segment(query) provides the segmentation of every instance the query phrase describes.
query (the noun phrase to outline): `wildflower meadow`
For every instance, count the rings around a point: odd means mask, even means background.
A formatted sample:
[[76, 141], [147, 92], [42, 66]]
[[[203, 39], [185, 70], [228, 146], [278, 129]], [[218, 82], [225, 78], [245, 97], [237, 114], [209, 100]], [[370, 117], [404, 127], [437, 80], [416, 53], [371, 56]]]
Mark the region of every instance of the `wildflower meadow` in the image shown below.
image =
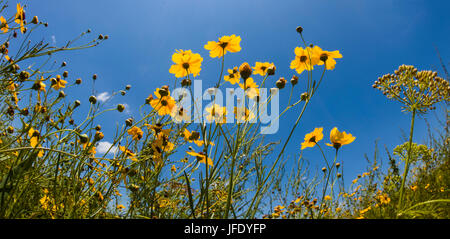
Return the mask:
[[[322, 43], [326, 35], [317, 34], [301, 21], [287, 29], [265, 27], [261, 38], [277, 35], [277, 31], [286, 31], [289, 39], [274, 37], [272, 44], [286, 45], [286, 52], [272, 50], [270, 45], [261, 46], [253, 32], [227, 30], [210, 34], [195, 45], [191, 39], [202, 33], [203, 26], [182, 25], [176, 35], [160, 34], [161, 26], [148, 24], [144, 27], [154, 28], [152, 42], [138, 48], [150, 53], [134, 52], [135, 58], [121, 57], [134, 49], [127, 39], [128, 30], [116, 35], [96, 31], [96, 22], [92, 21], [80, 32], [73, 24], [64, 28], [65, 36], [54, 33], [46, 15], [38, 15], [33, 8], [33, 3], [0, 1], [0, 219], [11, 219], [450, 219], [450, 149], [449, 114], [450, 86], [445, 55], [436, 54], [434, 58], [439, 64], [434, 68], [414, 64], [414, 59], [395, 65], [383, 65], [383, 59], [371, 66], [377, 73], [369, 73], [365, 65], [359, 65], [349, 52], [360, 46], [353, 42], [342, 49], [337, 44]], [[384, 118], [378, 129], [369, 130], [372, 120], [362, 118], [369, 108], [376, 108], [379, 115], [393, 115], [406, 118], [408, 123], [387, 132], [382, 128], [399, 123], [393, 118]], [[97, 71], [88, 70], [103, 61], [109, 62], [120, 59], [142, 70], [143, 79], [125, 76], [131, 72], [126, 65], [112, 65]], [[340, 104], [345, 97], [355, 105], [363, 101], [358, 91], [369, 90], [376, 99], [359, 110]], [[135, 17], [118, 17], [107, 21], [115, 26], [140, 24]], [[326, 106], [343, 115], [325, 124], [326, 118], [317, 115]], [[351, 77], [341, 77], [342, 71], [351, 68], [354, 79], [361, 79], [360, 88], [348, 83]], [[154, 59], [158, 65], [147, 71], [139, 56]], [[73, 17], [67, 8], [67, 16], [58, 15], [62, 20], [83, 21], [84, 16]], [[360, 47], [358, 56], [376, 58]], [[164, 41], [173, 37], [179, 45], [173, 46]], [[335, 84], [347, 85], [347, 90], [339, 90]], [[96, 58], [86, 57], [88, 53], [96, 51]], [[393, 58], [404, 60], [394, 52], [389, 52]], [[358, 128], [351, 122], [361, 122], [364, 127]], [[71, 66], [78, 61], [87, 67]], [[140, 38], [139, 26], [133, 38]], [[437, 45], [438, 52], [449, 45]], [[249, 53], [257, 52], [259, 61]], [[348, 58], [352, 65], [345, 63]]]

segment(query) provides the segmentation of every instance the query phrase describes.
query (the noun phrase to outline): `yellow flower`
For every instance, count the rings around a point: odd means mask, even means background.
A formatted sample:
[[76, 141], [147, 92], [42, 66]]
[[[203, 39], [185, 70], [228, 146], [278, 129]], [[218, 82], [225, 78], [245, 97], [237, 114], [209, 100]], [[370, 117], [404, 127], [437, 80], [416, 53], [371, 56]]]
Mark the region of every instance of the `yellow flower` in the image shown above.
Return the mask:
[[379, 196], [378, 195], [378, 199], [379, 199], [381, 204], [389, 204], [391, 200], [387, 195], [388, 194], [384, 194]]
[[25, 33], [24, 21], [25, 17], [25, 12], [22, 6], [21, 6], [19, 2], [16, 6], [17, 12], [15, 16], [15, 22], [20, 25], [20, 29], [22, 33]]
[[132, 152], [132, 151], [128, 149], [123, 146], [119, 146], [119, 150], [120, 150], [125, 153], [126, 157], [132, 160], [132, 161], [136, 161], [134, 162], [138, 161], [136, 157], [136, 154]]
[[227, 114], [226, 107], [223, 107], [217, 104], [213, 104], [205, 109], [208, 114], [206, 116], [206, 120], [211, 123], [211, 122], [215, 121], [217, 123], [226, 123], [226, 116]]
[[[150, 105], [155, 109], [157, 110], [158, 114], [162, 116], [165, 115], [172, 114], [172, 111], [176, 105], [176, 103], [174, 99], [170, 95], [170, 91], [158, 88], [154, 92], [157, 98], [158, 99], [153, 99], [150, 101]], [[162, 96], [161, 92], [162, 93], [164, 94]]]
[[199, 152], [187, 151], [187, 155], [188, 154], [192, 156], [195, 156], [200, 163], [202, 163], [206, 164], [206, 161], [209, 166], [213, 166], [213, 164], [212, 159], [208, 157], [206, 160], [206, 156], [203, 152]]
[[183, 133], [185, 141], [192, 143], [193, 142], [200, 147], [201, 146], [203, 145], [203, 141], [198, 138], [200, 138], [200, 134], [198, 132], [194, 131], [191, 132], [185, 128]]
[[192, 73], [194, 77], [198, 75], [201, 70], [201, 63], [204, 59], [197, 53], [193, 54], [191, 50], [177, 50], [175, 51], [177, 52], [172, 55], [172, 60], [175, 64], [170, 67], [169, 72], [176, 75], [175, 76], [175, 77], [180, 78], [180, 77], [184, 77]]
[[332, 200], [331, 196], [327, 195], [324, 197], [324, 201], [325, 200], [327, 201]]
[[291, 61], [290, 68], [296, 70], [298, 74], [300, 74], [305, 70], [311, 71], [314, 67], [312, 66], [319, 64], [320, 60], [319, 56], [314, 52], [312, 48], [308, 47], [304, 49], [301, 47], [296, 47], [294, 51], [296, 56], [295, 55], [295, 59]]
[[169, 152], [173, 150], [174, 148], [174, 144], [168, 140], [168, 136], [161, 134], [159, 134], [152, 144], [152, 147], [157, 156], [160, 156], [163, 151], [165, 152]]
[[120, 210], [125, 209], [125, 205], [124, 207], [122, 204], [118, 204], [120, 205], [117, 205], [117, 209]]
[[46, 84], [43, 83], [44, 79], [45, 80], [41, 75], [41, 79], [38, 80], [34, 83], [33, 88], [34, 89], [38, 91], [42, 91], [46, 92], [46, 88], [45, 90]]
[[65, 88], [65, 86], [67, 82], [68, 81], [63, 80], [60, 75], [57, 75], [55, 80], [56, 81], [52, 82], [52, 86], [50, 86], [56, 90], [59, 90], [61, 88]]
[[352, 143], [355, 139], [355, 137], [350, 134], [348, 134], [344, 131], [345, 132], [339, 132], [336, 126], [331, 130], [330, 135], [330, 140], [332, 144], [328, 144], [328, 143], [325, 145], [331, 146], [337, 149], [339, 149], [341, 146], [346, 145]]
[[410, 187], [412, 191], [416, 191], [418, 187], [417, 185], [413, 185], [415, 186], [410, 186]]
[[[30, 146], [34, 148], [38, 147], [42, 147], [42, 145], [38, 144], [40, 136], [39, 131], [35, 130], [31, 127], [28, 132], [28, 136], [30, 137]], [[44, 155], [44, 150], [40, 149], [37, 156], [39, 157], [43, 157]], [[25, 125], [25, 127], [28, 127], [28, 125]]]
[[234, 107], [234, 113], [235, 117], [238, 121], [239, 124], [239, 121], [249, 121], [255, 118], [255, 114], [246, 108], [244, 107]]
[[335, 58], [342, 58], [342, 56], [339, 52], [338, 50], [334, 51], [325, 51], [320, 48], [321, 47], [315, 46], [314, 46], [313, 50], [315, 54], [317, 54], [320, 60], [318, 64], [319, 65], [323, 65], [325, 62], [326, 69], [328, 70], [332, 70], [335, 68], [335, 64], [336, 64]]
[[244, 89], [244, 90], [249, 98], [253, 99], [258, 96], [259, 96], [259, 85], [258, 85], [254, 82], [253, 78], [250, 77], [245, 80], [245, 84], [241, 83], [239, 84], [240, 88]]
[[304, 141], [301, 145], [301, 150], [302, 150], [308, 147], [313, 147], [317, 144], [316, 143], [323, 139], [323, 128], [315, 128], [313, 132], [310, 133], [305, 135]]
[[134, 126], [127, 131], [129, 135], [132, 135], [133, 140], [137, 140], [136, 141], [140, 140], [143, 136], [143, 132], [139, 127], [135, 126]]
[[218, 42], [212, 41], [208, 41], [208, 42], [204, 47], [205, 49], [210, 51], [210, 57], [214, 58], [217, 57], [221, 57], [227, 53], [228, 52], [238, 52], [241, 50], [240, 43], [241, 39], [240, 36], [237, 36], [233, 34], [234, 35], [228, 36], [224, 36], [220, 38]]
[[176, 173], [177, 169], [175, 165], [172, 165], [171, 169], [171, 173], [172, 172]]
[[4, 32], [5, 33], [7, 32], [9, 28], [8, 29], [8, 25], [6, 19], [2, 16], [0, 16], [0, 30]]
[[229, 82], [234, 85], [234, 84], [239, 83], [240, 78], [240, 74], [237, 67], [232, 68], [234, 69], [228, 69], [228, 73], [230, 74], [224, 76], [224, 80]]
[[254, 67], [252, 68], [254, 69], [253, 74], [260, 74], [261, 76], [265, 76], [269, 67], [274, 66], [274, 64], [273, 63], [265, 62], [264, 63], [260, 62], [256, 62]]

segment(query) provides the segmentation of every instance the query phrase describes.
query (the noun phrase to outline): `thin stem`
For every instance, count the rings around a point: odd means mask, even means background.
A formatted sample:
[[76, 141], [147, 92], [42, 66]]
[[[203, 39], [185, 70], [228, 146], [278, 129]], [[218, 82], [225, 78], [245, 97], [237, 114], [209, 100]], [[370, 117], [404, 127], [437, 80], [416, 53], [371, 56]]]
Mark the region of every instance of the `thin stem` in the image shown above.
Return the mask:
[[413, 136], [414, 126], [416, 111], [415, 107], [412, 112], [411, 124], [410, 131], [409, 139], [408, 152], [407, 159], [406, 159], [404, 172], [402, 178], [402, 182], [400, 190], [400, 196], [398, 206], [399, 211], [402, 207], [403, 200], [404, 194], [404, 188], [406, 180], [406, 179], [409, 169], [411, 157], [412, 142]]

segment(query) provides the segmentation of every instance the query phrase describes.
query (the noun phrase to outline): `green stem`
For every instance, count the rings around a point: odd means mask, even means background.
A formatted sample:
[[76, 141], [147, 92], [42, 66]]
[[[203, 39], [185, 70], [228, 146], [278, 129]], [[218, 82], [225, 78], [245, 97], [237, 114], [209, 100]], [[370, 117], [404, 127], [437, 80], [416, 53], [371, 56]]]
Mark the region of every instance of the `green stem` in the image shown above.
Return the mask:
[[412, 113], [411, 124], [409, 140], [408, 151], [407, 159], [406, 159], [404, 172], [402, 178], [402, 182], [400, 190], [400, 196], [398, 206], [399, 211], [402, 207], [403, 200], [404, 194], [404, 188], [406, 180], [406, 179], [409, 169], [411, 157], [412, 142], [413, 136], [414, 126], [416, 111], [416, 109], [413, 109]]

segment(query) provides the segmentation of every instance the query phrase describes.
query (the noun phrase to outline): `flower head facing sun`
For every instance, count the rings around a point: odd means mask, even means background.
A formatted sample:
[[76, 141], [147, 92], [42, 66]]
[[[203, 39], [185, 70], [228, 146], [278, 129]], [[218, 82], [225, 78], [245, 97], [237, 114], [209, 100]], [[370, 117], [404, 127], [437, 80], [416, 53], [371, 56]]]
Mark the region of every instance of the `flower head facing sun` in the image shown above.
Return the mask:
[[17, 11], [15, 17], [15, 22], [20, 25], [20, 29], [22, 33], [26, 33], [24, 32], [26, 31], [24, 26], [25, 14], [24, 8], [19, 4], [21, 3], [17, 3], [16, 7]]
[[240, 43], [241, 39], [240, 36], [237, 36], [233, 34], [234, 35], [228, 36], [224, 36], [220, 38], [219, 37], [219, 41], [208, 41], [208, 42], [204, 47], [205, 49], [210, 51], [210, 57], [214, 58], [217, 57], [222, 57], [228, 52], [238, 52], [241, 50]]
[[296, 47], [294, 51], [295, 53], [295, 59], [291, 61], [290, 68], [296, 70], [298, 74], [300, 74], [305, 70], [311, 71], [315, 68], [312, 66], [319, 64], [320, 60], [319, 56], [316, 53], [312, 48], [308, 47], [304, 49], [301, 47]]
[[335, 127], [331, 130], [330, 134], [330, 138], [331, 144], [327, 143], [326, 145], [336, 148], [336, 150], [340, 148], [341, 146], [346, 145], [352, 143], [355, 139], [355, 137], [350, 134], [348, 134], [344, 131], [342, 132], [338, 131], [337, 127]]
[[319, 141], [323, 139], [323, 128], [315, 128], [314, 131], [305, 135], [304, 141], [301, 145], [301, 150], [302, 150], [309, 147], [314, 147]]
[[201, 64], [203, 60], [203, 58], [198, 53], [194, 53], [193, 54], [191, 50], [177, 50], [175, 51], [177, 52], [172, 55], [172, 60], [175, 64], [170, 67], [169, 72], [175, 75], [175, 77], [179, 78], [187, 76], [191, 73], [194, 77], [198, 75], [200, 75], [199, 74], [201, 70]]
[[160, 116], [171, 114], [174, 109], [176, 105], [174, 98], [170, 96], [170, 91], [167, 89], [163, 88], [157, 88], [154, 93], [155, 94], [157, 98], [155, 99], [150, 100], [150, 104], [158, 113]]
[[253, 70], [253, 74], [261, 74], [259, 75], [264, 76], [266, 75], [269, 68], [274, 65], [273, 63], [265, 62], [256, 62], [254, 67], [252, 67], [254, 71]]
[[143, 132], [139, 127], [135, 126], [134, 126], [128, 130], [127, 133], [132, 136], [132, 139], [137, 141], [141, 139], [143, 136]]
[[321, 65], [325, 64], [326, 69], [329, 70], [333, 70], [335, 67], [336, 62], [335, 58], [342, 58], [342, 56], [339, 52], [338, 50], [334, 51], [325, 51], [320, 48], [321, 47], [315, 46], [314, 45], [313, 51], [319, 58], [320, 62], [316, 65]]
[[186, 153], [192, 156], [195, 156], [200, 163], [202, 163], [207, 164], [207, 165], [212, 167], [213, 165], [212, 159], [208, 157], [202, 152], [187, 151]]
[[0, 30], [4, 32], [4, 33], [8, 32], [9, 27], [8, 26], [6, 19], [2, 16], [0, 16]]
[[234, 69], [228, 69], [228, 73], [230, 74], [224, 76], [224, 80], [229, 82], [234, 85], [234, 84], [239, 83], [240, 79], [240, 75], [239, 71], [237, 67], [232, 68]]

